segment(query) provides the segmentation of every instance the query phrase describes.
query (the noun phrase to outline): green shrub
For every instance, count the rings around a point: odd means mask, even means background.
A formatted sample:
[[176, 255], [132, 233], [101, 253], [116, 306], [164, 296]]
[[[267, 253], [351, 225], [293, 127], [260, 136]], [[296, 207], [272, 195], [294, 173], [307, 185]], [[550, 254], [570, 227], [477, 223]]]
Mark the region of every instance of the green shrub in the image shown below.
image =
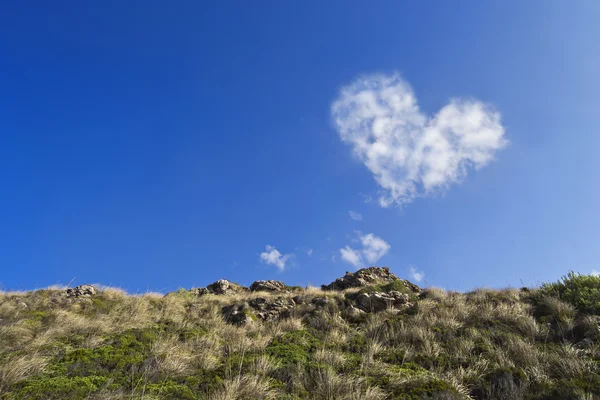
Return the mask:
[[147, 394], [159, 396], [159, 398], [178, 400], [196, 400], [201, 398], [186, 385], [174, 382], [171, 380], [160, 382], [147, 384], [144, 388], [144, 392]]
[[296, 364], [306, 364], [309, 359], [309, 355], [315, 352], [317, 348], [321, 345], [321, 342], [306, 330], [299, 330], [286, 333], [280, 337], [273, 339], [266, 348], [266, 353], [270, 356], [282, 362], [283, 365]]
[[78, 348], [65, 354], [49, 366], [49, 373], [53, 376], [88, 377], [110, 377], [113, 382], [123, 384], [131, 380], [132, 374], [140, 374], [143, 362], [149, 357], [150, 346], [157, 336], [153, 330], [131, 330], [121, 334], [113, 335], [106, 340], [105, 344], [96, 348]]
[[88, 398], [89, 395], [98, 391], [109, 382], [109, 378], [96, 376], [90, 377], [81, 377], [59, 376], [56, 377], [43, 376], [20, 383], [13, 397], [17, 400], [23, 399], [34, 400], [62, 400], [66, 399], [73, 400], [82, 400]]
[[551, 296], [556, 297], [574, 306], [578, 311], [596, 315], [600, 315], [600, 276], [588, 275], [583, 275], [572, 271], [555, 283], [549, 283], [543, 284], [539, 291], [539, 295], [544, 296]]
[[416, 380], [410, 381], [395, 388], [392, 395], [392, 399], [420, 400], [425, 399], [438, 399], [457, 400], [461, 398], [454, 387], [445, 381], [437, 378], [417, 378]]

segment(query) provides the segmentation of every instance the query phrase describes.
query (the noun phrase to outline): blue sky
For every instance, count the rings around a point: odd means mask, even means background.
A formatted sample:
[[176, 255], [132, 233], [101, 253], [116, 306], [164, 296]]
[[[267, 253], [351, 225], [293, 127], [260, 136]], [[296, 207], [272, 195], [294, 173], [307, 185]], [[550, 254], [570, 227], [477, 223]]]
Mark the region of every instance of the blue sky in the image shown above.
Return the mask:
[[4, 289], [28, 289], [56, 284], [102, 283], [134, 291], [162, 290], [204, 285], [224, 277], [247, 285], [256, 279], [278, 279], [300, 285], [327, 283], [362, 264], [388, 265], [399, 276], [450, 289], [531, 285], [557, 278], [570, 270], [588, 273], [600, 269], [600, 169], [598, 119], [600, 84], [599, 2], [520, 1], [402, 2], [397, 1], [257, 2], [145, 1], [85, 2], [7, 1], [0, 12], [0, 283]]

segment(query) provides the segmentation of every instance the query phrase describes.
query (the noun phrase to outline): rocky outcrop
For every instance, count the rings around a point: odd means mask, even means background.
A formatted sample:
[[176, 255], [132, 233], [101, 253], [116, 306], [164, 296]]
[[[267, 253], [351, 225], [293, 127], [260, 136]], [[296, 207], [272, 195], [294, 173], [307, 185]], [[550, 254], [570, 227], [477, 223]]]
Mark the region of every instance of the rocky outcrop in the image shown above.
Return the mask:
[[305, 316], [326, 308], [342, 317], [358, 320], [365, 314], [387, 310], [402, 311], [414, 305], [412, 301], [417, 299], [421, 289], [410, 282], [399, 278], [386, 267], [370, 267], [354, 272], [350, 272], [328, 285], [323, 285], [322, 290], [337, 291], [358, 287], [360, 291], [347, 291], [341, 300], [338, 295], [306, 291], [296, 295], [283, 282], [275, 280], [260, 280], [253, 282], [249, 289], [224, 279], [216, 281], [204, 288], [191, 289], [190, 292], [197, 296], [212, 295], [230, 295], [244, 293], [268, 292], [258, 296], [236, 297], [244, 300], [222, 307], [221, 312], [227, 323], [242, 326], [260, 321], [274, 321], [290, 317], [295, 312]]
[[362, 310], [352, 305], [347, 308], [346, 309], [344, 313], [347, 318], [355, 319], [365, 315], [365, 311]]
[[237, 284], [224, 279], [221, 279], [207, 286], [206, 288], [210, 293], [220, 295], [225, 295], [234, 294], [247, 291], [249, 290], [247, 288]]
[[248, 291], [248, 288], [235, 283], [229, 281], [225, 279], [221, 279], [209, 285], [205, 288], [194, 288], [189, 291], [196, 296], [202, 296], [207, 294], [224, 295], [229, 295], [246, 292]]
[[279, 292], [284, 291], [286, 287], [284, 283], [280, 281], [272, 280], [259, 280], [252, 283], [249, 290], [254, 292], [258, 291]]
[[69, 288], [64, 291], [65, 295], [70, 298], [89, 297], [93, 296], [97, 294], [97, 289], [91, 285], [85, 284], [73, 288]]
[[228, 323], [240, 326], [248, 325], [258, 320], [267, 321], [272, 321], [290, 317], [292, 310], [296, 304], [293, 299], [284, 297], [278, 297], [275, 299], [267, 299], [262, 297], [258, 297], [245, 303], [231, 305], [223, 307], [221, 311], [224, 318]]
[[279, 297], [274, 300], [270, 301], [264, 298], [256, 298], [250, 301], [249, 304], [255, 311], [257, 317], [262, 320], [276, 320], [289, 317], [294, 306], [296, 305], [292, 298]]
[[311, 300], [311, 304], [317, 307], [321, 308], [326, 306], [329, 302], [330, 301], [329, 298], [325, 297], [316, 297]]
[[256, 317], [246, 306], [245, 304], [239, 305], [232, 305], [223, 307], [221, 311], [224, 318], [227, 322], [234, 325], [243, 326], [253, 323]]
[[196, 296], [202, 296], [210, 293], [206, 288], [200, 287], [202, 288], [193, 288], [189, 290], [189, 292]]
[[356, 297], [356, 307], [361, 310], [367, 312], [377, 312], [389, 309], [397, 309], [395, 310], [406, 308], [411, 306], [409, 294], [407, 294], [396, 291], [392, 291], [388, 292], [381, 292], [359, 293]]
[[390, 283], [396, 281], [402, 281], [409, 291], [420, 292], [421, 289], [417, 286], [408, 281], [398, 278], [395, 274], [391, 273], [388, 267], [372, 267], [361, 269], [353, 273], [347, 271], [345, 276], [337, 279], [328, 285], [322, 285], [322, 290], [343, 290], [351, 288], [360, 288], [372, 285]]

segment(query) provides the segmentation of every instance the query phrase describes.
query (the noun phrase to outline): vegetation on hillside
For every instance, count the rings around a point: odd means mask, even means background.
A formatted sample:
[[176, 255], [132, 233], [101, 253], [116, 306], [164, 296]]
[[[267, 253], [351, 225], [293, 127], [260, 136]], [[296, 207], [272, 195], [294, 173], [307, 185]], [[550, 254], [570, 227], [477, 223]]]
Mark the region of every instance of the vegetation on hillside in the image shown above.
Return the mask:
[[[424, 289], [418, 296], [411, 295], [411, 305], [398, 310], [391, 308], [378, 312], [347, 312], [349, 300], [361, 292], [358, 288], [333, 291], [294, 288], [280, 293], [246, 292], [228, 295], [207, 294], [199, 297], [184, 290], [164, 296], [160, 294], [129, 295], [111, 287], [85, 298], [67, 298], [59, 288], [22, 293], [0, 292], [0, 400], [33, 399], [343, 399], [600, 399], [600, 277], [569, 274], [559, 281], [533, 289], [478, 289], [468, 293], [450, 292], [435, 288]], [[293, 298], [303, 296], [282, 318], [264, 321], [252, 314], [244, 326], [229, 324], [223, 316], [223, 307], [256, 299]], [[402, 289], [393, 284], [362, 288], [362, 292]]]

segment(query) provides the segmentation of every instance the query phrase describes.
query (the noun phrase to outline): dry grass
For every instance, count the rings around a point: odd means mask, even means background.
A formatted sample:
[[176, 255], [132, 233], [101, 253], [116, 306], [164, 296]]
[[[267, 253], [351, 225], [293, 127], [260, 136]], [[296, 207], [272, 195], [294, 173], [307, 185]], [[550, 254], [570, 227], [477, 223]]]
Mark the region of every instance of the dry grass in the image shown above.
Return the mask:
[[48, 358], [37, 353], [27, 354], [14, 357], [0, 364], [0, 394], [4, 388], [5, 389], [31, 376], [38, 374], [44, 370], [48, 362]]
[[[343, 292], [327, 291], [312, 287], [299, 293], [305, 301], [288, 318], [265, 322], [257, 321], [245, 327], [230, 325], [224, 320], [221, 309], [233, 303], [247, 304], [250, 300], [260, 297], [270, 300], [297, 296], [298, 292], [279, 294], [263, 292], [223, 296], [209, 295], [198, 298], [184, 294], [163, 296], [154, 292], [131, 296], [119, 289], [105, 288], [94, 298], [66, 299], [58, 288], [29, 292], [0, 292], [0, 396], [24, 382], [34, 381], [54, 369], [61, 358], [77, 349], [92, 352], [119, 345], [117, 338], [128, 332], [144, 332], [151, 335], [140, 366], [142, 372], [136, 385], [119, 391], [101, 386], [86, 399], [164, 398], [164, 389], [202, 373], [211, 381], [195, 393], [201, 399], [266, 399], [310, 393], [310, 399], [386, 399], [395, 390], [443, 381], [454, 398], [468, 398], [490, 382], [499, 370], [519, 375], [521, 391], [554, 386], [561, 378], [576, 381], [599, 374], [596, 359], [600, 359], [600, 318], [595, 315], [579, 315], [572, 305], [551, 297], [541, 298], [535, 305], [527, 294], [514, 289], [500, 290], [480, 289], [464, 294], [429, 287], [413, 308], [400, 312], [390, 309], [377, 313], [367, 313], [357, 320], [345, 320], [344, 308], [356, 289]], [[305, 339], [299, 348], [287, 342], [296, 332], [307, 332], [311, 339]], [[283, 343], [279, 353], [269, 349], [275, 338]], [[329, 299], [322, 308], [310, 303], [316, 297]], [[311, 340], [317, 343], [307, 350], [302, 349]], [[581, 399], [590, 394], [589, 389], [582, 389]], [[287, 356], [301, 361], [288, 363]], [[543, 317], [537, 315], [543, 309]]]
[[258, 399], [275, 399], [275, 394], [270, 389], [268, 382], [259, 376], [251, 375], [238, 375], [238, 376], [226, 379], [222, 384], [222, 385], [214, 394], [210, 396], [210, 399], [215, 400], [235, 400]]

